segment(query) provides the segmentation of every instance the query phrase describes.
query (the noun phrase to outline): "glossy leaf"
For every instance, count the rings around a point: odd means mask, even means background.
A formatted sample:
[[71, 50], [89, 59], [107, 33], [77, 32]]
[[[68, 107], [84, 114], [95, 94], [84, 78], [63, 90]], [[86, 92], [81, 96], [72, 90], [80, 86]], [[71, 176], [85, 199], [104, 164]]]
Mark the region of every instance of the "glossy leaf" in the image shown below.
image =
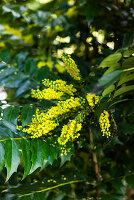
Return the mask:
[[30, 80], [26, 80], [26, 81], [22, 83], [20, 87], [18, 88], [16, 92], [15, 97], [17, 97], [21, 95], [27, 91], [28, 91], [31, 83]]
[[0, 172], [3, 168], [5, 163], [5, 152], [3, 144], [0, 142]]
[[31, 123], [32, 117], [35, 113], [36, 109], [35, 107], [28, 105], [27, 105], [23, 107], [22, 112], [21, 118], [22, 122], [22, 126], [26, 126], [26, 125]]
[[3, 114], [3, 118], [4, 120], [9, 122], [15, 125], [17, 125], [17, 119], [19, 112], [20, 108], [19, 110], [19, 106], [10, 106], [6, 108], [5, 107]]
[[12, 139], [13, 140], [7, 140], [5, 143], [5, 156], [6, 164], [7, 172], [7, 176], [6, 181], [8, 181], [8, 180], [14, 172], [17, 172], [18, 165], [20, 164], [20, 155], [18, 142]]
[[[60, 154], [61, 161], [60, 166], [61, 168], [65, 163], [66, 161], [70, 161], [72, 156], [74, 153], [74, 147], [73, 143], [69, 143], [66, 148], [71, 150], [69, 152], [68, 151], [66, 155], [62, 155]], [[60, 151], [60, 153], [61, 153], [61, 152]]]
[[41, 168], [43, 164], [43, 162], [45, 158], [46, 154], [45, 153], [45, 149], [44, 142], [39, 139], [33, 139], [31, 145], [31, 154], [32, 152], [31, 159], [32, 165], [30, 170], [30, 174], [34, 172], [34, 171], [40, 167]]
[[9, 76], [15, 72], [16, 70], [12, 68], [6, 68], [0, 71], [0, 80], [1, 80], [7, 76]]
[[24, 172], [23, 179], [29, 174], [31, 166], [31, 156], [30, 145], [30, 141], [26, 139], [22, 139], [21, 142], [22, 155], [24, 166]]

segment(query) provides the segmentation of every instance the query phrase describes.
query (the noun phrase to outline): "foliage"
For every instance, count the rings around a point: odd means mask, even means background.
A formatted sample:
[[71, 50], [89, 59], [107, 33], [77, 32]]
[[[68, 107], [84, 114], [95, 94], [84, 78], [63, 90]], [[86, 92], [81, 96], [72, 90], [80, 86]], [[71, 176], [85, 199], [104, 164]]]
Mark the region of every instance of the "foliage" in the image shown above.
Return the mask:
[[1, 100], [0, 115], [0, 181], [1, 199], [82, 199], [127, 199], [134, 188], [133, 180], [134, 176], [133, 152], [134, 116], [133, 96], [134, 84], [134, 33], [132, 30], [134, 13], [133, 9], [134, 5], [133, 1], [79, 0], [80, 1], [70, 0], [42, 1], [6, 1], [2, 0], [0, 6], [0, 84], [7, 93], [6, 101]]

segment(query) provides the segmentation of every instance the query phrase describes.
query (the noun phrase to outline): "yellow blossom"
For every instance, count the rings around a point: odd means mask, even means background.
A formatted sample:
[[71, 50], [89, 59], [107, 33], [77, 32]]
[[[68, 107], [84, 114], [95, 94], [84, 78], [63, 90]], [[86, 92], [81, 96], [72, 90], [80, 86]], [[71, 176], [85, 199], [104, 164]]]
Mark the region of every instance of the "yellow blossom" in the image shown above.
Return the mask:
[[101, 128], [102, 136], [107, 136], [107, 138], [111, 136], [110, 130], [109, 129], [111, 125], [110, 124], [109, 118], [109, 114], [105, 109], [102, 114], [101, 112], [101, 114], [99, 119], [99, 123]]
[[20, 131], [22, 128], [22, 126], [18, 126], [17, 124], [16, 129]]
[[71, 58], [71, 56], [66, 54], [62, 56], [62, 59], [65, 65], [67, 72], [76, 80], [80, 81], [81, 80], [80, 73], [79, 68], [78, 70], [76, 63], [75, 65], [75, 61]]
[[37, 99], [42, 99], [51, 100], [52, 99], [61, 100], [61, 96], [62, 97], [64, 93], [62, 92], [58, 92], [53, 89], [49, 88], [43, 90], [42, 91], [38, 89], [36, 90], [32, 90], [31, 92], [31, 96]]
[[68, 85], [67, 85], [66, 81], [61, 80], [51, 81], [49, 79], [45, 79], [42, 81], [44, 86], [49, 87], [49, 88], [54, 90], [57, 91], [64, 92], [65, 93], [73, 96], [76, 91], [77, 91], [73, 86], [72, 84]]
[[70, 120], [69, 124], [63, 126], [61, 134], [59, 138], [58, 137], [58, 142], [60, 145], [64, 145], [70, 140], [72, 141], [80, 136], [81, 135], [77, 132], [81, 130], [82, 126], [81, 122], [79, 125], [76, 121], [77, 120]]
[[86, 97], [89, 105], [89, 107], [90, 105], [93, 109], [98, 102], [99, 100], [99, 97], [94, 94], [92, 94], [88, 93]]
[[31, 124], [30, 124], [25, 128], [23, 128], [23, 132], [25, 132], [32, 135], [32, 139], [33, 138], [41, 137], [43, 135], [45, 136], [53, 130], [58, 126], [59, 126], [58, 117], [62, 117], [63, 114], [65, 118], [65, 116], [71, 111], [72, 112], [73, 110], [74, 112], [77, 107], [81, 107], [81, 100], [82, 99], [78, 98], [70, 97], [72, 98], [65, 100], [67, 101], [58, 101], [57, 105], [56, 106], [52, 106], [47, 112], [40, 112], [38, 108], [36, 111], [36, 115], [33, 116]]

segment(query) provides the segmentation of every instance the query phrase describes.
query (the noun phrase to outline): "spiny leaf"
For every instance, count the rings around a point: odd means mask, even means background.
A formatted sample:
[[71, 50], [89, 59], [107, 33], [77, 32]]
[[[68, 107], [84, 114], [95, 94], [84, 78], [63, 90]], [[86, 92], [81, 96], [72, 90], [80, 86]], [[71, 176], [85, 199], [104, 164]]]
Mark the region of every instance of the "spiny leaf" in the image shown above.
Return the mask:
[[16, 173], [19, 163], [20, 165], [20, 154], [19, 149], [18, 142], [12, 139], [13, 140], [7, 140], [5, 143], [5, 156], [6, 164], [7, 172], [7, 176], [6, 181], [8, 181], [8, 180], [15, 171]]
[[22, 155], [23, 159], [24, 167], [24, 172], [23, 179], [29, 174], [31, 166], [31, 156], [30, 145], [30, 141], [29, 141], [26, 139], [22, 139], [21, 142]]

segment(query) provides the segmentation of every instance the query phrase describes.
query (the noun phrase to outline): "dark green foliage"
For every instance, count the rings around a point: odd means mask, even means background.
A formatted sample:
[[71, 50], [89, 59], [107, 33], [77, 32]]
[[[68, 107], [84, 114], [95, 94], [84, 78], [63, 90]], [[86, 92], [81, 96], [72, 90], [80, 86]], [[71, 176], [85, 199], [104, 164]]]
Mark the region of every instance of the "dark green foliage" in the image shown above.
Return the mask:
[[[5, 200], [23, 199], [24, 200], [47, 200], [52, 199], [57, 200], [74, 199], [83, 200], [87, 199], [118, 200], [124, 200], [128, 198], [128, 190], [133, 194], [134, 188], [134, 153], [133, 149], [134, 139], [134, 36], [133, 24], [134, 12], [134, 4], [133, 0], [98, 1], [86, 0], [71, 1], [65, 0], [54, 0], [42, 3], [38, 1], [14, 0], [0, 0], [0, 86], [3, 87], [7, 94], [6, 102], [0, 101], [0, 192], [1, 190], [0, 199]], [[51, 80], [62, 79], [79, 86], [64, 70], [61, 58], [61, 53], [71, 53], [79, 68], [83, 79], [80, 87], [84, 90], [85, 94], [92, 91], [101, 96], [100, 103], [95, 109], [93, 118], [94, 124], [90, 124], [88, 116], [83, 126], [81, 135], [77, 142], [67, 144], [71, 149], [66, 156], [60, 156], [61, 148], [54, 137], [31, 139], [29, 135], [22, 132], [16, 129], [17, 124], [24, 127], [30, 123], [37, 107], [43, 110], [48, 109], [55, 102], [45, 101], [37, 101], [30, 96], [31, 89], [42, 88], [42, 80], [49, 77]], [[104, 109], [109, 111], [111, 118], [113, 117], [117, 126], [117, 132], [113, 124], [112, 137], [108, 139], [101, 136], [100, 129], [98, 125], [99, 116]], [[92, 150], [96, 154], [100, 173], [102, 177], [102, 182], [98, 182], [96, 176], [93, 164]], [[89, 124], [93, 134], [93, 142], [90, 141], [88, 130]], [[62, 71], [57, 67], [62, 65]], [[1, 100], [1, 88], [0, 89], [0, 98]]]

